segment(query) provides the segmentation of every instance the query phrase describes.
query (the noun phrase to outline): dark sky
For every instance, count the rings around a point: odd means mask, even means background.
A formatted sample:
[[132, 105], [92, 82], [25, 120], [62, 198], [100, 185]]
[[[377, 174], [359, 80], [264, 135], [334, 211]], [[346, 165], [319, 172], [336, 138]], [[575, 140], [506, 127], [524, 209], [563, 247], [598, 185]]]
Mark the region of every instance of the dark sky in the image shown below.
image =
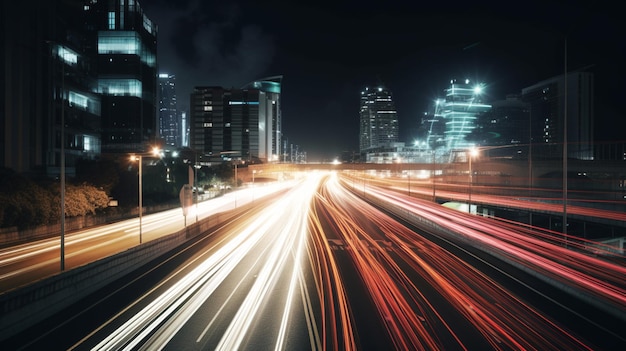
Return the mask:
[[564, 4], [547, 1], [500, 2], [454, 1], [318, 1], [302, 4], [298, 1], [200, 1], [142, 0], [141, 4], [148, 16], [159, 26], [158, 55], [160, 71], [176, 75], [179, 105], [188, 107], [190, 93], [194, 86], [213, 85], [238, 88], [249, 82], [266, 76], [283, 75], [282, 90], [283, 132], [289, 141], [308, 153], [309, 161], [332, 158], [344, 151], [358, 151], [359, 95], [364, 87], [383, 83], [392, 90], [399, 116], [401, 142], [413, 140], [412, 132], [431, 101], [438, 97], [451, 79], [469, 79], [486, 84], [490, 98], [500, 99], [535, 83], [564, 73], [567, 47], [567, 68], [571, 70], [585, 67], [595, 73], [597, 140], [625, 140], [625, 114], [616, 102], [622, 101], [626, 56], [626, 30], [621, 11], [595, 1]]

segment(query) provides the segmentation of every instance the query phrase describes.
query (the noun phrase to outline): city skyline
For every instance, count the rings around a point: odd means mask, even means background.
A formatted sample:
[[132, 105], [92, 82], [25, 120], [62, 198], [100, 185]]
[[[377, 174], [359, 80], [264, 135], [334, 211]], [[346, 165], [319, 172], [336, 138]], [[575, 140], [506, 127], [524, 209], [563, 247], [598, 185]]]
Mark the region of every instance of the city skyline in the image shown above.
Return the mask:
[[453, 3], [449, 6], [388, 3], [382, 8], [369, 3], [354, 3], [305, 5], [269, 3], [265, 6], [243, 1], [226, 4], [209, 4], [186, 1], [172, 3], [156, 0], [143, 0], [142, 6], [159, 27], [159, 68], [177, 75], [180, 103], [184, 105], [193, 86], [214, 85], [239, 88], [247, 82], [264, 76], [283, 75], [283, 133], [287, 139], [309, 153], [309, 159], [330, 159], [343, 151], [358, 150], [359, 92], [367, 86], [382, 83], [393, 91], [399, 118], [400, 141], [406, 141], [433, 100], [440, 97], [450, 79], [468, 79], [485, 83], [486, 101], [502, 99], [540, 81], [563, 74], [567, 65], [568, 71], [584, 69], [593, 72], [596, 78], [597, 141], [624, 139], [611, 124], [624, 118], [618, 106], [617, 78], [625, 75], [620, 63], [626, 56], [618, 37], [624, 26], [610, 9], [593, 5], [568, 5], [529, 3], [512, 11], [490, 2], [475, 4]]

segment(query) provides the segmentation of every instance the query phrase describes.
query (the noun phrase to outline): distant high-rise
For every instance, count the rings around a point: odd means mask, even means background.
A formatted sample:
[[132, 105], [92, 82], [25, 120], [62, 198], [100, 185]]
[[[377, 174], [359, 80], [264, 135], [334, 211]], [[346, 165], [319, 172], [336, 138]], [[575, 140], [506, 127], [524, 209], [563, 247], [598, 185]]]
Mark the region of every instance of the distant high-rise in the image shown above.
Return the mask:
[[360, 113], [360, 131], [359, 135], [360, 147], [361, 152], [371, 149], [385, 146], [398, 141], [399, 129], [397, 113], [392, 96], [391, 91], [384, 87], [377, 87], [372, 89], [368, 88], [361, 92]]
[[236, 159], [266, 162], [277, 161], [280, 154], [281, 119], [280, 104], [280, 77], [273, 77], [252, 82], [239, 89], [225, 89], [221, 87], [196, 87], [191, 95], [191, 104], [189, 120], [190, 130], [189, 147], [215, 160], [219, 159], [223, 156]]
[[175, 76], [165, 73], [161, 73], [159, 76], [159, 134], [165, 145], [172, 147], [180, 147], [181, 145], [182, 134], [180, 130], [181, 123], [179, 119], [177, 108], [176, 88], [175, 83]]
[[157, 128], [156, 124], [157, 88], [157, 61], [156, 57], [157, 39], [157, 27], [145, 14], [136, 0], [107, 0], [90, 3], [91, 20], [97, 33], [97, 61], [98, 79], [97, 90], [102, 96], [102, 150], [109, 153], [132, 152], [148, 150], [150, 145], [156, 143]]

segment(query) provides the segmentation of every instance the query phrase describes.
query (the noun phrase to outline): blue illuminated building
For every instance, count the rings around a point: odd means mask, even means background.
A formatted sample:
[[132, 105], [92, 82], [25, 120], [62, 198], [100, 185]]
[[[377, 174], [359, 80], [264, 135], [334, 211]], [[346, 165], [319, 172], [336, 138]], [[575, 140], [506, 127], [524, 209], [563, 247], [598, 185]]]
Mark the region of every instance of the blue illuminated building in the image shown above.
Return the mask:
[[490, 110], [492, 106], [482, 102], [482, 92], [483, 86], [479, 84], [472, 84], [468, 79], [461, 83], [452, 80], [449, 87], [445, 91], [445, 98], [443, 102], [437, 105], [439, 110], [435, 113], [440, 115], [445, 126], [444, 131], [444, 142], [447, 150], [465, 150], [475, 145], [468, 137], [473, 131], [476, 126], [477, 116]]
[[92, 40], [91, 32], [85, 21], [86, 14], [91, 8], [82, 1], [49, 0], [37, 2], [11, 1], [0, 4], [0, 71], [2, 78], [0, 89], [0, 167], [8, 168], [20, 173], [58, 177], [63, 163], [68, 176], [74, 173], [77, 159], [93, 159], [100, 155], [101, 100], [96, 91], [97, 79], [96, 62], [90, 52]]
[[96, 91], [102, 95], [102, 152], [113, 153], [121, 153], [149, 150], [156, 142], [157, 131], [156, 120], [157, 92], [157, 61], [156, 57], [157, 39], [157, 27], [145, 14], [136, 0], [109, 0], [91, 3], [89, 15], [96, 31], [98, 82]]

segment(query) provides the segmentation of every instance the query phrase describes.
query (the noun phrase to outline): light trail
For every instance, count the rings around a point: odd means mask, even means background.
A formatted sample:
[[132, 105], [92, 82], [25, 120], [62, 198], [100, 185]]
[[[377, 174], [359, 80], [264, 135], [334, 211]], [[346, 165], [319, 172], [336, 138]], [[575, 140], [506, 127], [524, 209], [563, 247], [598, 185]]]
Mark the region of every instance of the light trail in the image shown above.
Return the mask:
[[[252, 324], [261, 311], [264, 304], [283, 275], [289, 274], [287, 292], [285, 297], [274, 349], [279, 350], [284, 349], [294, 297], [301, 288], [301, 264], [307, 236], [306, 217], [308, 202], [302, 201], [303, 197], [312, 197], [319, 181], [317, 177], [312, 177], [307, 182], [294, 189], [271, 207], [265, 209], [253, 218], [239, 231], [230, 235], [230, 239], [223, 242], [221, 247], [213, 252], [182, 278], [102, 340], [93, 350], [129, 350], [133, 349], [160, 350], [164, 348], [225, 281], [232, 277], [232, 273], [250, 254], [259, 255], [247, 272], [258, 271], [257, 276], [251, 288], [245, 292], [245, 298], [232, 318], [216, 349], [231, 350], [240, 348], [246, 337], [252, 330]], [[199, 343], [207, 333], [212, 320], [196, 339]], [[319, 345], [319, 339], [312, 335], [312, 340], [312, 345]], [[236, 286], [241, 286], [242, 281], [250, 274], [245, 274]], [[219, 311], [226, 311], [223, 305]]]
[[[139, 244], [139, 218], [134, 218], [107, 225], [81, 230], [65, 234], [65, 259], [74, 258], [72, 262], [67, 262], [67, 268], [75, 268], [74, 261], [78, 265], [88, 263], [80, 260], [84, 257], [93, 258], [110, 256], [125, 249]], [[0, 249], [0, 292], [19, 287], [13, 282], [21, 276], [33, 276], [35, 280], [41, 279], [56, 272], [60, 261], [59, 253], [60, 245], [60, 237], [56, 237]], [[187, 215], [187, 223], [192, 223], [191, 218], [203, 219], [213, 214], [232, 209], [237, 198], [241, 206], [257, 199], [261, 199], [265, 196], [290, 188], [297, 184], [297, 180], [274, 183], [248, 189], [239, 190], [192, 206], [192, 216]], [[142, 223], [144, 242], [184, 229], [185, 222], [181, 208], [177, 208], [157, 213], [143, 216]]]
[[[398, 224], [387, 216], [349, 194], [333, 178], [324, 184], [315, 214], [320, 217], [325, 216], [334, 229], [324, 228], [319, 224], [313, 234], [328, 238], [325, 230], [339, 235], [377, 309], [395, 349], [431, 350], [449, 348], [472, 349], [471, 343], [467, 344], [462, 335], [450, 325], [420, 288], [398, 264], [385, 247], [379, 244], [380, 239], [391, 240], [399, 257], [427, 282], [464, 317], [494, 350], [523, 349], [570, 349], [593, 350], [586, 343], [559, 326], [479, 271], [448, 252], [426, 241], [417, 234]], [[334, 275], [327, 274], [328, 269], [318, 271], [323, 279], [342, 279], [341, 272]], [[417, 210], [407, 199], [402, 205], [407, 210]], [[368, 193], [383, 197], [385, 193], [367, 189]], [[328, 286], [325, 291], [330, 294], [333, 290]], [[343, 333], [350, 333], [351, 329], [344, 329]], [[435, 330], [434, 325], [444, 326]], [[454, 230], [462, 230], [461, 225]], [[334, 255], [328, 250], [326, 255]], [[325, 258], [329, 263], [334, 260]]]
[[608, 302], [616, 308], [605, 308], [611, 313], [623, 319], [626, 315], [623, 306], [626, 306], [626, 289], [625, 285], [626, 267], [597, 257], [590, 251], [578, 245], [579, 252], [566, 247], [572, 238], [551, 238], [552, 242], [538, 239], [527, 234], [528, 230], [514, 227], [489, 218], [473, 216], [416, 199], [410, 199], [405, 196], [380, 190], [370, 186], [367, 190], [368, 195], [399, 206], [436, 224], [454, 231], [475, 244], [501, 254], [531, 270], [540, 272], [559, 284], [590, 295], [592, 300]]

